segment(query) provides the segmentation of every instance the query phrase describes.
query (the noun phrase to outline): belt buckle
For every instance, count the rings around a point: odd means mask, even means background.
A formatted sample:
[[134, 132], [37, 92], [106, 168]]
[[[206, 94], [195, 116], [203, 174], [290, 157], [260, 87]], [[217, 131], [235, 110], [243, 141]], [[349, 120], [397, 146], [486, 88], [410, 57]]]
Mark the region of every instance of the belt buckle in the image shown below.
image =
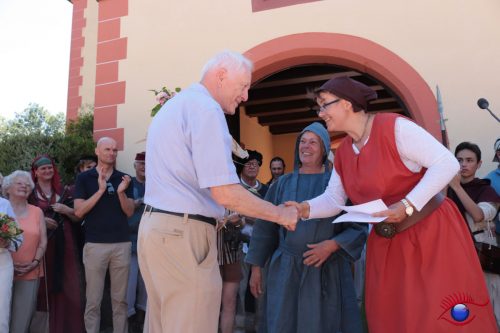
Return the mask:
[[149, 213], [150, 217], [153, 211], [154, 207], [150, 205], [146, 205], [144, 212], [145, 213]]
[[394, 237], [396, 233], [396, 227], [393, 223], [379, 222], [374, 227], [375, 231], [379, 236], [390, 239]]

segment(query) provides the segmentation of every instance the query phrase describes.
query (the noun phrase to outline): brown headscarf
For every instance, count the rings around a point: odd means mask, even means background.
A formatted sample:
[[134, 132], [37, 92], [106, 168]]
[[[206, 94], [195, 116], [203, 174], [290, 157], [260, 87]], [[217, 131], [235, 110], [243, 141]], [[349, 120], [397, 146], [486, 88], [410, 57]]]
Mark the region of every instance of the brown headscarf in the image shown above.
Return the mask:
[[358, 112], [362, 110], [366, 111], [368, 102], [377, 98], [377, 93], [371, 88], [362, 83], [347, 77], [339, 77], [331, 79], [325, 83], [318, 89], [314, 92], [317, 95], [322, 92], [329, 92], [352, 103], [354, 112]]

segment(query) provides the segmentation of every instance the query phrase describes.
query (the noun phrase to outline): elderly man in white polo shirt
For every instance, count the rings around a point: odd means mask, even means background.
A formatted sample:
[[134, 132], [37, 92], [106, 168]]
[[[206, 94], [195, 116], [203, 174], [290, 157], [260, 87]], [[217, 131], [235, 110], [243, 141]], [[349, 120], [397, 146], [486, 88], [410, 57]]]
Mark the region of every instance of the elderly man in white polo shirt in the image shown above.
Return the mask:
[[203, 68], [201, 82], [192, 85], [167, 102], [153, 119], [148, 131], [147, 143], [145, 211], [141, 220], [138, 243], [139, 262], [149, 297], [147, 315], [144, 332], [159, 333], [203, 333], [217, 332], [222, 284], [216, 257], [216, 241], [215, 220], [224, 216], [224, 207], [242, 214], [282, 224], [293, 231], [298, 217], [296, 209], [292, 207], [275, 206], [256, 197], [241, 186], [231, 158], [232, 139], [229, 133], [224, 114], [233, 114], [240, 103], [247, 100], [251, 79], [252, 63], [240, 54], [225, 50], [213, 57]]

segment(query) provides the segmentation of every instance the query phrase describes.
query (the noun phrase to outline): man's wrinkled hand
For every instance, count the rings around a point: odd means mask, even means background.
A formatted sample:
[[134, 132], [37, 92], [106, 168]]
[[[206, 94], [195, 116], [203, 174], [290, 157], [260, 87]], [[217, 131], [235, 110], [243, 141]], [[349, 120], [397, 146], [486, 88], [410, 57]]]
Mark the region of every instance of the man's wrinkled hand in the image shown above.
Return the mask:
[[294, 231], [299, 218], [299, 212], [296, 206], [290, 205], [292, 206], [289, 206], [279, 205], [280, 211], [280, 219], [278, 223], [290, 231]]
[[299, 218], [301, 218], [305, 219], [309, 218], [309, 204], [306, 202], [299, 203], [294, 201], [287, 201], [286, 203], [285, 201], [285, 206], [292, 206], [296, 207], [299, 213]]

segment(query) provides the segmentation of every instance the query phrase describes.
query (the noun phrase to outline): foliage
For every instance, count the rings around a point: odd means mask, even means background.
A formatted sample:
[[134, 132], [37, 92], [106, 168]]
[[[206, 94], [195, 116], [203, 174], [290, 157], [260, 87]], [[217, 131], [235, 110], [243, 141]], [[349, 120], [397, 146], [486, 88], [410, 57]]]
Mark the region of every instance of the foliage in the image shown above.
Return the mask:
[[42, 107], [32, 103], [30, 106], [11, 120], [0, 119], [0, 171], [5, 175], [15, 170], [30, 170], [32, 159], [41, 154], [47, 154], [55, 159], [61, 177], [66, 184], [74, 180], [74, 168], [81, 155], [93, 154], [94, 150], [93, 133], [93, 113], [89, 110], [80, 112], [78, 119], [65, 125], [64, 115], [52, 115]]
[[61, 141], [57, 139], [54, 143], [51, 156], [55, 157], [58, 163], [58, 169], [65, 184], [73, 182], [75, 175], [75, 167], [80, 158], [84, 155], [94, 155], [95, 145], [93, 138], [93, 112], [82, 112], [76, 121], [69, 121], [66, 126], [66, 132]]
[[160, 90], [148, 90], [155, 93], [157, 104], [152, 108], [151, 113], [151, 117], [154, 117], [159, 110], [160, 110], [164, 103], [170, 99], [175, 96], [175, 94], [181, 91], [181, 87], [176, 87], [174, 91], [172, 91], [165, 87], [164, 87]]
[[55, 115], [50, 114], [47, 110], [35, 103], [31, 103], [24, 111], [16, 114], [14, 119], [6, 121], [3, 135], [11, 136], [14, 135], [31, 135], [36, 134], [49, 136], [53, 136], [64, 133], [65, 116], [62, 112]]

